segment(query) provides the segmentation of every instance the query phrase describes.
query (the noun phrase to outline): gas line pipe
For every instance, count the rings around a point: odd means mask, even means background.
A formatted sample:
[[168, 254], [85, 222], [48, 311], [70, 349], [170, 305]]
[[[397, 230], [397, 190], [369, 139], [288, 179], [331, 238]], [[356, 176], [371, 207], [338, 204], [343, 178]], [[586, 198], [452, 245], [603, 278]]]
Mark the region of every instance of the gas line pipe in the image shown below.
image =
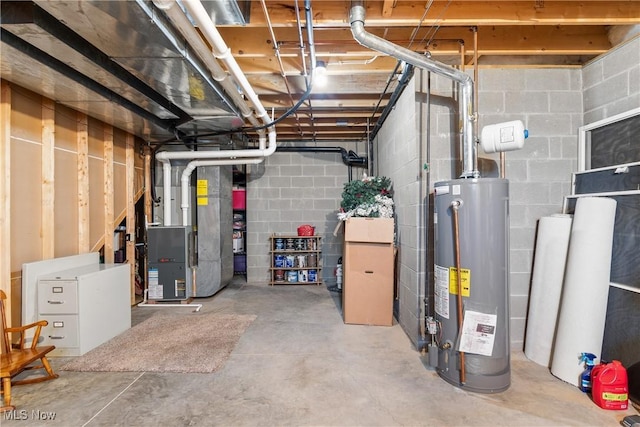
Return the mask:
[[[453, 224], [454, 226], [454, 237], [455, 261], [457, 273], [456, 275], [457, 283], [457, 309], [458, 331], [458, 340], [459, 342], [462, 335], [463, 318], [462, 299], [462, 273], [460, 255], [459, 219], [459, 210], [462, 205], [462, 200], [455, 200], [451, 202]], [[463, 385], [466, 383], [465, 356], [465, 352], [459, 350], [460, 360], [460, 384]]]

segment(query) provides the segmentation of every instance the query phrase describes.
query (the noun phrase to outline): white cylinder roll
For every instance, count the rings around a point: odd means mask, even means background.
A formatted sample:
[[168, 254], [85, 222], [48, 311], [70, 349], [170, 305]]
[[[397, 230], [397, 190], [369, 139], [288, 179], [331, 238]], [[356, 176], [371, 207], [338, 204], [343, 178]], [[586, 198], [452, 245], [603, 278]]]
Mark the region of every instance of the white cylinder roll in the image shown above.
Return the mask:
[[616, 200], [603, 197], [584, 197], [577, 200], [572, 227], [561, 303], [551, 365], [551, 374], [578, 387], [579, 377], [584, 368], [580, 362], [579, 356], [583, 352], [589, 352], [601, 356], [610, 278], [610, 273], [616, 206]]
[[542, 366], [549, 367], [551, 359], [553, 343], [558, 316], [570, 236], [572, 220], [572, 216], [560, 214], [542, 217], [539, 221], [529, 302], [525, 343], [525, 354], [527, 358]]

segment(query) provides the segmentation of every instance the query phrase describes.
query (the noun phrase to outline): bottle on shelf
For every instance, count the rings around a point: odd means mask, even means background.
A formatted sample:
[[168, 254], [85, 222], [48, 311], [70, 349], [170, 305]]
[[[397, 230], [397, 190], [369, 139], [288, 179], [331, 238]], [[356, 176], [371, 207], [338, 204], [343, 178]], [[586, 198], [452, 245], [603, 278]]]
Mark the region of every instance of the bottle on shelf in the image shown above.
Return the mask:
[[270, 270], [270, 285], [281, 284], [314, 284], [319, 285], [322, 283], [321, 278], [321, 236], [315, 235], [306, 236], [276, 235], [272, 235], [270, 238], [271, 265]]

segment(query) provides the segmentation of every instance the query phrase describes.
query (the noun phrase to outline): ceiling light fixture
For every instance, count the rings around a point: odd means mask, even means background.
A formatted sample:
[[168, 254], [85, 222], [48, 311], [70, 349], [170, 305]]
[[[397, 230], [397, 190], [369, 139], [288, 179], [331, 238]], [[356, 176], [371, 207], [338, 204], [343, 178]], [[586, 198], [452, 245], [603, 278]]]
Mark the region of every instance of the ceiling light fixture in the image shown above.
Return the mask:
[[324, 61], [318, 60], [316, 63], [315, 71], [313, 79], [313, 83], [318, 87], [322, 87], [326, 86], [327, 80], [327, 73], [326, 64]]

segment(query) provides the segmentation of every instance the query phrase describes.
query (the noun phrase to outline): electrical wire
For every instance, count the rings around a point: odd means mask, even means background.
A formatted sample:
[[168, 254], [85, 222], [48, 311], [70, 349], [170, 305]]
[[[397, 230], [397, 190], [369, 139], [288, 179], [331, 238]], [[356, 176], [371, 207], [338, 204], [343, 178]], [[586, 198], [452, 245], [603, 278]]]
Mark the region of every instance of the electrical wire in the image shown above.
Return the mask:
[[[291, 88], [288, 81], [285, 71], [280, 52], [280, 44], [277, 40], [265, 0], [261, 0], [263, 11], [272, 40], [274, 47], [275, 55], [279, 65], [281, 76], [291, 103], [294, 104]], [[303, 134], [299, 118], [296, 113], [296, 122], [300, 136], [304, 135]]]
[[[188, 140], [197, 140], [198, 138], [229, 135], [233, 134], [251, 132], [268, 128], [273, 126], [280, 122], [292, 114], [310, 97], [313, 86], [312, 82], [313, 70], [311, 70], [311, 78], [306, 90], [303, 94], [300, 100], [279, 117], [266, 124], [260, 126], [236, 128], [229, 130], [194, 134], [182, 136], [174, 135], [174, 138], [158, 142], [154, 144], [157, 148], [171, 143], [172, 142], [180, 142], [184, 143]], [[197, 144], [197, 141], [189, 141], [189, 143]]]
[[434, 1], [435, 0], [429, 0], [429, 1], [425, 6], [425, 10], [418, 24], [418, 25], [413, 31], [411, 35], [409, 45], [408, 43], [407, 49], [409, 49], [413, 43], [413, 42], [423, 23]]
[[[371, 121], [375, 118], [382, 101], [388, 90], [394, 80], [394, 77], [402, 64], [402, 61], [398, 61], [394, 69], [387, 80], [386, 86], [381, 93], [371, 115]], [[425, 6], [425, 10], [420, 19], [417, 27], [413, 30], [408, 44], [407, 49], [411, 47], [428, 13], [431, 9], [434, 0], [429, 0]], [[444, 12], [448, 7], [452, 0], [449, 0], [442, 13], [436, 20], [436, 22], [440, 21]], [[436, 28], [430, 40], [431, 41], [437, 32]], [[386, 28], [383, 38], [386, 38], [386, 34], [389, 28]], [[368, 140], [369, 136], [365, 135]]]
[[189, 139], [189, 143], [197, 144], [197, 138], [228, 135], [240, 133], [253, 132], [269, 128], [277, 124], [298, 110], [303, 103], [309, 99], [313, 86], [313, 79], [316, 67], [315, 54], [315, 50], [313, 44], [313, 38], [312, 15], [310, 0], [305, 0], [305, 13], [307, 20], [308, 44], [311, 63], [309, 77], [306, 81], [306, 90], [298, 101], [284, 113], [279, 117], [266, 124], [258, 126], [237, 128], [229, 130], [203, 133], [180, 136], [176, 131], [174, 134], [174, 138], [163, 141], [161, 141], [156, 149], [171, 142], [184, 142]]
[[431, 28], [420, 41], [420, 44], [424, 44], [426, 37], [430, 35], [429, 39], [426, 43], [427, 46], [431, 45], [432, 42], [440, 28], [441, 24], [442, 18], [452, 1], [453, 0], [449, 0], [438, 17], [435, 20], [436, 26], [432, 26]]

